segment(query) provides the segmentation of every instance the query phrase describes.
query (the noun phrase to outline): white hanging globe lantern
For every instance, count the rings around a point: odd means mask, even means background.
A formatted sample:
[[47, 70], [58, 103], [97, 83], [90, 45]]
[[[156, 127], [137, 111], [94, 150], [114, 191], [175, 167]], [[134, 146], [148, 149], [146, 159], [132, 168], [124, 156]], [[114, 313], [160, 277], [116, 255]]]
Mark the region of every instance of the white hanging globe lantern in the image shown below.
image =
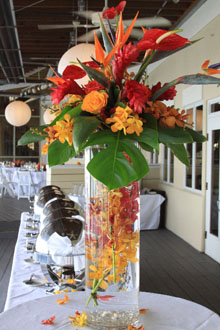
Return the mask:
[[52, 112], [50, 108], [47, 108], [44, 112], [43, 117], [44, 123], [48, 125], [49, 124], [55, 119], [56, 115], [54, 112]]
[[25, 102], [21, 101], [15, 101], [8, 104], [5, 110], [5, 116], [7, 121], [12, 125], [18, 127], [22, 126], [28, 123], [31, 117], [31, 110], [29, 106]]
[[[69, 62], [77, 62], [78, 64], [78, 58], [81, 62], [92, 61], [91, 56], [95, 59], [95, 45], [93, 44], [85, 43], [81, 43], [71, 48], [63, 54], [58, 64], [58, 73], [62, 75], [63, 72], [67, 66], [72, 64]], [[80, 79], [75, 80], [79, 85], [83, 85], [88, 83], [89, 79], [87, 75], [86, 76]]]

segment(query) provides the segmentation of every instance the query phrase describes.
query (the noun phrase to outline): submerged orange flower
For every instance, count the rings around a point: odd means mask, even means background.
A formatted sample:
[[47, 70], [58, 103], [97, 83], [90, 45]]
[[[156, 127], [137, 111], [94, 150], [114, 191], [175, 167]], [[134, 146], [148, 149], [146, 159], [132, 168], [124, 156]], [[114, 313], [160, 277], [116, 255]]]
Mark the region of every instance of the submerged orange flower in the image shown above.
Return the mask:
[[101, 110], [103, 108], [107, 105], [108, 95], [108, 94], [104, 92], [93, 91], [88, 94], [87, 94], [83, 100], [83, 103], [81, 109], [88, 112], [95, 114], [98, 114]]

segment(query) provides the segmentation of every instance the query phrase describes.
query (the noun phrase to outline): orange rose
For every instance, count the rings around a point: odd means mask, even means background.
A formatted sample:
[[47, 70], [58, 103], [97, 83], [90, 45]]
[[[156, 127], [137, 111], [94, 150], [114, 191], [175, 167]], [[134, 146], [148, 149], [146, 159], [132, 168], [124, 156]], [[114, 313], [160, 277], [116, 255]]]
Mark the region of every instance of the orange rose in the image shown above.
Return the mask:
[[104, 92], [93, 91], [91, 92], [85, 96], [81, 109], [83, 110], [94, 114], [98, 114], [101, 110], [103, 108], [107, 105], [108, 94]]

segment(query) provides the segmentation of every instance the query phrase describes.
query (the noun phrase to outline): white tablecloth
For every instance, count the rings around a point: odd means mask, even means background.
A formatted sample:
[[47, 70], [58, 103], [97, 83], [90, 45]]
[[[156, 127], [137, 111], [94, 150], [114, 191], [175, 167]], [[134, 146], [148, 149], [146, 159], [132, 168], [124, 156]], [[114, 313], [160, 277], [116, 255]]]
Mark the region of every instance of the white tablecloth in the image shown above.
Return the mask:
[[[34, 185], [31, 189], [31, 196], [34, 196], [40, 188], [41, 188], [46, 185], [46, 171], [38, 171], [30, 170], [32, 181]], [[7, 181], [12, 182], [13, 182], [13, 190], [16, 197], [18, 194], [18, 184], [19, 180], [17, 171], [22, 169], [14, 167], [2, 167], [2, 171], [4, 176], [5, 176]], [[26, 195], [27, 191], [27, 186], [24, 186], [23, 189], [23, 191]]]
[[164, 201], [165, 199], [162, 195], [158, 194], [146, 194], [144, 195], [140, 195], [140, 228], [141, 230], [145, 230], [158, 229], [160, 222], [160, 213], [161, 205]]
[[26, 285], [22, 281], [30, 278], [31, 274], [34, 274], [38, 276], [38, 278], [43, 278], [41, 268], [39, 264], [26, 263], [23, 259], [30, 258], [31, 254], [27, 252], [26, 245], [26, 240], [25, 233], [32, 230], [25, 230], [25, 221], [28, 217], [28, 213], [23, 212], [21, 216], [21, 222], [20, 226], [17, 240], [15, 248], [10, 279], [9, 283], [7, 296], [5, 306], [5, 310], [13, 307], [19, 304], [39, 297], [46, 296], [45, 287], [34, 287]]
[[[145, 314], [141, 314], [139, 318], [140, 322], [144, 325], [144, 330], [220, 330], [220, 320], [219, 316], [210, 310], [198, 304], [182, 299], [165, 295], [141, 292], [140, 295], [140, 308], [144, 308], [148, 310]], [[55, 299], [63, 298], [63, 295], [50, 296], [30, 301], [19, 305], [12, 309], [0, 314], [0, 330], [27, 330], [34, 329], [39, 330], [49, 328], [54, 330], [59, 329], [72, 330], [80, 328], [72, 326], [69, 321], [68, 316], [74, 316], [75, 311], [83, 312], [85, 309], [85, 296], [83, 292], [68, 293], [69, 298], [69, 302], [63, 305], [58, 305]], [[41, 325], [41, 321], [49, 318], [55, 315], [54, 325], [50, 326]], [[84, 327], [81, 329], [89, 330], [89, 327]]]

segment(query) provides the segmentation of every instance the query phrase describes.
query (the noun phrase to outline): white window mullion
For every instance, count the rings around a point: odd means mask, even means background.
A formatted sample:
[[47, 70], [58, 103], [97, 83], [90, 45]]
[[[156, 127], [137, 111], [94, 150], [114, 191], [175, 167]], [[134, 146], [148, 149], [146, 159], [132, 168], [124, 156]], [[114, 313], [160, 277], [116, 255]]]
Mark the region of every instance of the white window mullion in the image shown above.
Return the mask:
[[170, 183], [170, 161], [171, 157], [169, 156], [171, 156], [171, 152], [169, 148], [167, 148], [167, 182]]

